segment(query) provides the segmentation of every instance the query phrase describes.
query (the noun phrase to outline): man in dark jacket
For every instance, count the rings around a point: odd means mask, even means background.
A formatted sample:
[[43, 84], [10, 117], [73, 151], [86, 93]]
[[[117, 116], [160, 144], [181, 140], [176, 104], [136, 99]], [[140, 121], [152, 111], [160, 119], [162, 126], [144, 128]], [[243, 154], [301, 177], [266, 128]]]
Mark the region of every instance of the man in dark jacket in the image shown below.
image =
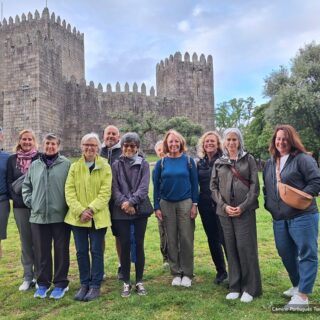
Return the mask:
[[[114, 161], [118, 160], [122, 152], [120, 142], [120, 131], [116, 126], [110, 125], [105, 128], [104, 133], [103, 140], [104, 140], [102, 149], [101, 150], [101, 156], [107, 159], [111, 167]], [[121, 250], [120, 241], [114, 229], [112, 227], [112, 232], [116, 239], [116, 248], [118, 256], [119, 265], [118, 270], [118, 279], [122, 281], [123, 277], [121, 270], [120, 258]], [[110, 214], [113, 206], [112, 200], [110, 200], [109, 205]]]

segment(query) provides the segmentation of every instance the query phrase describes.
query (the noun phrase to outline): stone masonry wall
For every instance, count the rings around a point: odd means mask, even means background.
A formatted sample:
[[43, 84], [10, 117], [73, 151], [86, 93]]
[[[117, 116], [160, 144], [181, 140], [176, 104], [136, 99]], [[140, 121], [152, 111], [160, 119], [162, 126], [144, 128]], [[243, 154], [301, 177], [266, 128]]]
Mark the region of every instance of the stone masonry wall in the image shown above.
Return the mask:
[[199, 59], [194, 53], [191, 62], [189, 53], [184, 53], [184, 60], [179, 52], [156, 65], [157, 96], [153, 87], [148, 95], [144, 83], [139, 89], [135, 82], [131, 89], [127, 82], [122, 89], [118, 82], [114, 91], [109, 83], [104, 90], [100, 83], [96, 88], [92, 81], [87, 85], [84, 75], [84, 47], [83, 34], [73, 28], [54, 14], [49, 15], [49, 10], [45, 7], [40, 18], [39, 13], [17, 16], [8, 20], [4, 19], [0, 29], [0, 126], [4, 127], [6, 137], [4, 147], [9, 150], [14, 146], [19, 131], [25, 128], [32, 128], [40, 140], [45, 133], [54, 132], [62, 136], [64, 154], [78, 154], [81, 137], [88, 132], [97, 132], [101, 137], [104, 128], [109, 124], [120, 125], [119, 121], [113, 120], [112, 115], [118, 113], [133, 112], [139, 114], [150, 110], [163, 117], [186, 116], [192, 120], [201, 124], [206, 129], [214, 129], [213, 88], [213, 63], [210, 54], [207, 58], [202, 54]]

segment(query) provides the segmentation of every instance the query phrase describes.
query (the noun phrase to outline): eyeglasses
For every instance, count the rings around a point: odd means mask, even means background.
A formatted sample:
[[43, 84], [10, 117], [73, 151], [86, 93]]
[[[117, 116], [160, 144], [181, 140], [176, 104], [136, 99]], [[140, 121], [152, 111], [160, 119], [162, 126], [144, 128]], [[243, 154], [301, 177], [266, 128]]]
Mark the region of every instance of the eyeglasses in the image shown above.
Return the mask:
[[89, 148], [94, 148], [99, 147], [95, 144], [83, 144], [84, 147]]
[[124, 149], [125, 148], [129, 148], [133, 149], [137, 147], [137, 145], [133, 144], [123, 144]]

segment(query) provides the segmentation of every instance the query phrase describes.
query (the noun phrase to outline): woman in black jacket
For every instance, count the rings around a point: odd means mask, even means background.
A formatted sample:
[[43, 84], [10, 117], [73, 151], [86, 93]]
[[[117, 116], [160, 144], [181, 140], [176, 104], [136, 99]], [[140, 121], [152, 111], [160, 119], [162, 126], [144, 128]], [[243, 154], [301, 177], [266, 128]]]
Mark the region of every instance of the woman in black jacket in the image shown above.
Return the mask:
[[289, 185], [307, 193], [313, 196], [317, 196], [320, 191], [320, 173], [315, 160], [307, 153], [297, 133], [293, 127], [289, 125], [280, 125], [275, 129], [269, 149], [271, 157], [266, 164], [263, 175], [265, 204], [266, 209], [271, 212], [273, 219], [273, 225], [276, 247], [284, 265], [289, 275], [292, 287], [282, 293], [291, 299], [287, 307], [308, 306], [308, 294], [311, 293], [316, 279], [318, 264], [317, 247], [319, 212], [314, 198], [309, 207], [303, 210], [293, 208], [283, 202], [279, 195], [277, 181], [277, 170], [280, 175], [281, 182]]
[[26, 207], [23, 202], [21, 190], [19, 191], [15, 191], [12, 185], [18, 178], [25, 175], [32, 162], [39, 157], [36, 140], [34, 133], [30, 129], [26, 129], [19, 132], [18, 142], [15, 149], [17, 152], [9, 157], [7, 165], [7, 179], [8, 189], [10, 197], [13, 201], [13, 213], [20, 236], [21, 246], [21, 261], [24, 271], [24, 282], [19, 286], [19, 291], [25, 291], [35, 286], [36, 271], [33, 244], [31, 230], [31, 226], [29, 221], [30, 215], [30, 209]]
[[212, 259], [215, 265], [217, 273], [213, 283], [220, 284], [227, 279], [228, 275], [227, 273], [223, 250], [224, 241], [223, 237], [223, 233], [219, 219], [216, 213], [216, 203], [213, 201], [210, 188], [210, 182], [212, 170], [214, 163], [222, 154], [220, 138], [217, 132], [213, 131], [208, 131], [201, 136], [198, 143], [198, 152], [199, 160], [197, 163], [198, 178], [200, 189], [198, 207], [204, 229], [207, 236], [208, 243]]

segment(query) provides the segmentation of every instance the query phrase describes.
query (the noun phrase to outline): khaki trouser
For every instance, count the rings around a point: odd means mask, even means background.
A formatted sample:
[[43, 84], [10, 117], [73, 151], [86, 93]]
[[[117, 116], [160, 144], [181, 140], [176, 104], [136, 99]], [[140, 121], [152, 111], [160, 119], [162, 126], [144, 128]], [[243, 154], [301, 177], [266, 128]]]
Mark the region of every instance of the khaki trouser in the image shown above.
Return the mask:
[[166, 230], [168, 250], [169, 263], [172, 275], [178, 275], [191, 277], [193, 276], [194, 258], [194, 240], [195, 220], [190, 218], [190, 213], [192, 205], [191, 199], [187, 199], [179, 202], [171, 202], [164, 200], [160, 200], [160, 205]]

